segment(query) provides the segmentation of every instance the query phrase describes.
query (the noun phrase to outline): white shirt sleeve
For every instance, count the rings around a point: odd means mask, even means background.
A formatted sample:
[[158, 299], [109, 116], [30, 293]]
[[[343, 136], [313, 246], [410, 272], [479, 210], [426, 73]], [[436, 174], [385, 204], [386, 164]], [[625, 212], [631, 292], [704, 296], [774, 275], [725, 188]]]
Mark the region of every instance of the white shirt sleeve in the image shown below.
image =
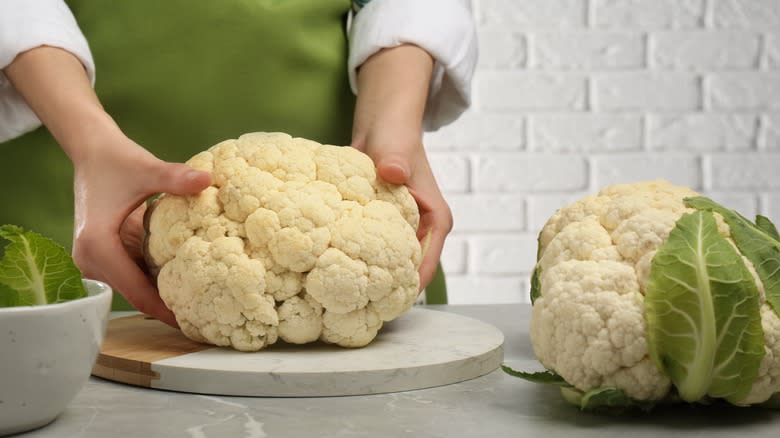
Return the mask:
[[429, 131], [435, 130], [455, 120], [471, 105], [471, 81], [477, 61], [477, 37], [469, 0], [372, 0], [352, 16], [349, 24], [350, 50], [348, 62], [350, 84], [353, 92], [357, 93], [357, 68], [372, 55], [382, 49], [398, 46], [405, 43], [414, 44], [424, 49], [434, 57], [435, 63], [424, 119], [424, 128]]
[[82, 62], [93, 85], [95, 78], [95, 66], [88, 44], [73, 15], [63, 0], [1, 0], [0, 5], [0, 142], [15, 138], [40, 126], [41, 122], [10, 83], [2, 72], [20, 53], [43, 45], [61, 48], [72, 53]]

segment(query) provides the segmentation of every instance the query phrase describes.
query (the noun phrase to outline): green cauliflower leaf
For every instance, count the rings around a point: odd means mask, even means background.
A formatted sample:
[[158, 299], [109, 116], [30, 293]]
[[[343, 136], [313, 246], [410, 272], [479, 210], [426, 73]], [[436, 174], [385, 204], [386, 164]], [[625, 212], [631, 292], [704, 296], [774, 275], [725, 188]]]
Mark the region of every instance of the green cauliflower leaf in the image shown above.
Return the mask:
[[2, 225], [0, 229], [0, 237], [10, 242], [4, 249], [4, 255], [0, 262], [0, 307], [39, 305], [63, 302], [87, 296], [87, 292], [82, 282], [82, 275], [65, 249], [51, 240], [31, 231], [26, 231], [15, 225]]

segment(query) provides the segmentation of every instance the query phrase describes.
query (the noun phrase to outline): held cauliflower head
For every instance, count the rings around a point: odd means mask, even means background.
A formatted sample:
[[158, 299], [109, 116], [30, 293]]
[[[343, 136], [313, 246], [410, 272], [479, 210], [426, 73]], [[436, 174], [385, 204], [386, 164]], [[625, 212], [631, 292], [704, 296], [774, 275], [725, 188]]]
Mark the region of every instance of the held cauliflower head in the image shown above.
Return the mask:
[[280, 133], [251, 133], [220, 143], [192, 157], [186, 164], [212, 174], [212, 185], [196, 196], [161, 195], [146, 216], [146, 257], [164, 302], [174, 313], [183, 333], [193, 340], [253, 352], [276, 342], [278, 337], [287, 342], [301, 344], [320, 340], [346, 347], [362, 347], [372, 341], [384, 322], [398, 317], [412, 306], [418, 294], [421, 247], [416, 237], [419, 215], [416, 203], [405, 187], [386, 184], [378, 179], [371, 158], [354, 148], [325, 145]]
[[780, 390], [780, 238], [769, 220], [759, 215], [755, 224], [691, 190], [662, 181], [613, 185], [557, 211], [548, 221], [539, 235], [538, 260], [532, 279], [532, 313], [530, 334], [535, 354], [549, 372], [535, 373], [509, 372], [537, 382], [561, 385], [564, 397], [584, 409], [635, 406], [646, 408], [660, 402], [682, 401], [707, 403], [721, 399], [736, 405], [762, 404]]

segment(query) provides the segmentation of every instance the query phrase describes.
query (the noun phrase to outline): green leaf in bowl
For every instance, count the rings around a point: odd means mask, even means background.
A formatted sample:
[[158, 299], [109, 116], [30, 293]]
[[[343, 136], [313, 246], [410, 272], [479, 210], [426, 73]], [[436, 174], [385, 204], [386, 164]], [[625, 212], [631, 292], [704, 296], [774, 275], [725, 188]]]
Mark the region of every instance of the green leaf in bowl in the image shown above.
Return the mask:
[[4, 255], [0, 262], [0, 307], [5, 307], [50, 304], [67, 301], [88, 296], [82, 281], [82, 275], [65, 249], [50, 239], [31, 231], [26, 231], [16, 225], [1, 225], [0, 230], [0, 237], [10, 242], [4, 249]]

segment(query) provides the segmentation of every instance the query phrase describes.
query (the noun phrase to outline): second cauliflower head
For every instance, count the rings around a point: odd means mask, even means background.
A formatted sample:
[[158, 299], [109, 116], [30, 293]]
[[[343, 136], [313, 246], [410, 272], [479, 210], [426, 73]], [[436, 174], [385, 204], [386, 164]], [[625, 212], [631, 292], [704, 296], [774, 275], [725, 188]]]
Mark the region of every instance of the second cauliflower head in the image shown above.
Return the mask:
[[384, 322], [392, 320], [411, 308], [418, 294], [421, 248], [416, 236], [419, 219], [418, 207], [406, 187], [387, 184], [378, 179], [371, 158], [354, 148], [325, 145], [280, 133], [251, 133], [218, 144], [192, 157], [186, 164], [212, 174], [212, 185], [196, 196], [161, 195], [146, 215], [146, 259], [156, 278], [162, 300], [172, 310], [184, 334], [194, 340], [246, 351], [257, 351], [281, 339], [290, 343], [302, 344], [320, 340], [346, 347], [360, 347], [372, 342]]
[[690, 402], [721, 398], [739, 406], [764, 402], [780, 391], [780, 328], [779, 307], [777, 257], [765, 254], [780, 254], [780, 238], [768, 219], [759, 216], [757, 225], [689, 189], [659, 180], [639, 183], [613, 185], [558, 210], [543, 227], [539, 237], [539, 256], [532, 282], [532, 314], [530, 332], [535, 354], [546, 368], [562, 378], [582, 399], [575, 403], [602, 403], [584, 398], [606, 388], [617, 390], [633, 401], [646, 404], [677, 397]]

